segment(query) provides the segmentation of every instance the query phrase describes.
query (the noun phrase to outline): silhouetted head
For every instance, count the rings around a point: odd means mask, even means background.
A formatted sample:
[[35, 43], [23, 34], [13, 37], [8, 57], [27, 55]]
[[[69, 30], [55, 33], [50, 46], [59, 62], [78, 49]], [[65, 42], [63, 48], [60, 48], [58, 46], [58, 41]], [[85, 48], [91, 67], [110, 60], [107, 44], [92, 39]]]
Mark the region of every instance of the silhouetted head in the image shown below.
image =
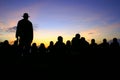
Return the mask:
[[40, 46], [41, 48], [45, 48], [45, 44], [43, 43], [41, 43]]
[[70, 40], [67, 40], [66, 45], [70, 45], [71, 44]]
[[80, 34], [78, 33], [74, 36], [79, 39], [80, 38]]
[[5, 39], [4, 44], [8, 45], [6, 44], [9, 44], [9, 42], [10, 41], [6, 40]]
[[16, 39], [14, 42], [14, 45], [18, 45], [18, 41]]
[[113, 42], [117, 42], [117, 38], [113, 38]]
[[86, 41], [85, 38], [86, 37], [81, 37], [81, 41]]
[[107, 41], [107, 39], [103, 39], [103, 43], [106, 43]]
[[92, 38], [91, 43], [95, 43], [95, 39], [93, 39]]
[[63, 40], [62, 36], [58, 36], [58, 40], [59, 42], [63, 42]]
[[7, 40], [6, 39], [3, 43], [4, 46], [9, 46], [9, 41]]
[[23, 16], [24, 19], [28, 19], [29, 16], [28, 13], [24, 13]]
[[34, 44], [33, 42], [32, 47], [36, 47], [37, 46], [35, 42]]
[[53, 46], [54, 44], [54, 42], [52, 41], [50, 41], [50, 45]]

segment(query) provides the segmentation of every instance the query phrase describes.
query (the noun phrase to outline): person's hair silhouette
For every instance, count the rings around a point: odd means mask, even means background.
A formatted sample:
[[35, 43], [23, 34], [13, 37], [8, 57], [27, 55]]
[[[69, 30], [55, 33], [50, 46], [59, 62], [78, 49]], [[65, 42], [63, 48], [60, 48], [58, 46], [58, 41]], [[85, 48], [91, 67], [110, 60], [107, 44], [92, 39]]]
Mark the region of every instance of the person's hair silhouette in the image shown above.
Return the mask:
[[33, 27], [32, 23], [28, 20], [29, 16], [28, 13], [24, 13], [22, 17], [23, 17], [23, 19], [19, 21], [18, 21], [16, 33], [16, 37], [19, 42], [19, 45], [22, 51], [23, 51], [23, 47], [26, 52], [27, 50], [27, 54], [29, 50], [33, 39]]

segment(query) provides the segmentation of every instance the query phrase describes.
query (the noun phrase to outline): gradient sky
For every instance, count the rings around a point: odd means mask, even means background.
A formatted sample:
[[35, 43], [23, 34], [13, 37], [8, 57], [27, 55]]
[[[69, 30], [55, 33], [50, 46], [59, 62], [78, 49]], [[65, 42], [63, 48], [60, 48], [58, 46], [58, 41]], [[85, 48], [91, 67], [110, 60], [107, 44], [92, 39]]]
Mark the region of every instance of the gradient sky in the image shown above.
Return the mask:
[[80, 33], [81, 35], [81, 37], [85, 37], [87, 41], [90, 41], [93, 37], [95, 39], [97, 43], [98, 43], [102, 42], [103, 38], [107, 38], [105, 39], [110, 40], [114, 38], [114, 37], [119, 38], [120, 38], [120, 0], [0, 0], [0, 41], [9, 40], [11, 44], [15, 39], [16, 41], [15, 35], [17, 22], [21, 19], [24, 12], [25, 12], [29, 13], [30, 17], [29, 20], [33, 23], [34, 33], [34, 38], [33, 42], [36, 42], [38, 46], [41, 43], [45, 43], [46, 46], [48, 46], [49, 42], [52, 41], [56, 42], [58, 36], [62, 36], [63, 37], [63, 41], [66, 42], [67, 40], [71, 40], [75, 35], [76, 33]]

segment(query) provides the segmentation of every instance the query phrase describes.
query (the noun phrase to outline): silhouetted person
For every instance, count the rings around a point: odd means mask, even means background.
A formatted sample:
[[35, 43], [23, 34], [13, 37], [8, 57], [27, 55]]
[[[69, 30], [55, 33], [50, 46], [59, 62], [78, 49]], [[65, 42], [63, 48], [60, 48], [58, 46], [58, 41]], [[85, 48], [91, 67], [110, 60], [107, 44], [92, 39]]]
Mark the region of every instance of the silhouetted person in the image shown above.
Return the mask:
[[[104, 38], [102, 43], [100, 44], [99, 45], [99, 50], [100, 48], [99, 52], [102, 54], [100, 55], [104, 57], [103, 61], [105, 59], [107, 59], [108, 54], [106, 53], [111, 53], [109, 51], [111, 50], [109, 49], [110, 47], [109, 43], [108, 43], [106, 38]], [[104, 53], [104, 54], [103, 55], [103, 53]]]
[[81, 37], [81, 39], [80, 48], [84, 49], [89, 48], [89, 43], [86, 41], [85, 37]]
[[43, 43], [41, 43], [38, 48], [39, 54], [39, 56], [46, 56], [46, 51], [45, 44]]
[[91, 39], [90, 48], [97, 48], [98, 45], [97, 44], [95, 41], [95, 39]]
[[47, 46], [47, 51], [48, 55], [54, 55], [54, 42], [52, 41], [50, 41], [50, 43], [48, 47]]
[[110, 45], [111, 48], [119, 48], [119, 44], [117, 38], [113, 38], [113, 41]]
[[18, 53], [18, 42], [19, 41], [15, 40], [12, 46], [12, 53], [14, 53], [14, 56], [19, 56]]
[[80, 37], [81, 37], [79, 33], [78, 32], [75, 36], [75, 37], [72, 38], [72, 49], [75, 50], [79, 50], [81, 41], [80, 42]]
[[32, 23], [28, 20], [29, 16], [28, 13], [24, 13], [23, 15], [23, 19], [18, 22], [17, 27], [16, 33], [16, 37], [19, 42], [19, 45], [22, 51], [23, 51], [24, 48], [25, 52], [25, 53], [29, 53], [30, 48], [33, 38], [33, 27]]
[[113, 38], [113, 40], [111, 44], [110, 45], [110, 52], [114, 52], [109, 56], [112, 58], [110, 58], [114, 63], [118, 64], [120, 60], [119, 56], [120, 50], [120, 45], [117, 38]]
[[3, 52], [7, 57], [8, 55], [7, 54], [11, 55], [10, 54], [11, 49], [11, 45], [10, 45], [8, 40], [6, 40], [3, 42], [3, 46], [2, 50], [4, 50]]
[[11, 45], [10, 45], [8, 40], [5, 40], [3, 43], [1, 53], [2, 51], [2, 56], [3, 60], [2, 61], [6, 63], [4, 64], [9, 63], [12, 61], [10, 60], [13, 53], [11, 53], [12, 47], [11, 49]]
[[109, 46], [109, 42], [108, 44], [107, 39], [104, 38], [103, 41], [99, 46], [100, 48], [105, 49], [107, 48], [108, 50]]
[[36, 43], [33, 43], [31, 47], [31, 54], [32, 56], [36, 56], [38, 52], [38, 49]]
[[68, 40], [66, 42], [66, 54], [69, 55], [71, 54], [72, 44], [71, 46], [71, 42], [72, 41]]
[[96, 39], [91, 39], [91, 42], [89, 48], [91, 49], [89, 50], [90, 52], [89, 58], [90, 56], [91, 59], [89, 59], [90, 61], [92, 58], [93, 61], [92, 62], [94, 61], [95, 62], [96, 57], [96, 53], [98, 53], [98, 49], [99, 51], [98, 46], [98, 45], [95, 40]]
[[55, 49], [56, 55], [64, 55], [66, 48], [65, 50], [66, 46], [65, 48], [65, 43], [63, 41], [63, 37], [62, 36], [58, 36], [57, 40], [58, 38], [58, 40], [55, 44]]
[[83, 58], [87, 57], [86, 54], [88, 54], [89, 44], [86, 40], [85, 37], [81, 37], [80, 47], [81, 53], [80, 54], [85, 57], [81, 57]]

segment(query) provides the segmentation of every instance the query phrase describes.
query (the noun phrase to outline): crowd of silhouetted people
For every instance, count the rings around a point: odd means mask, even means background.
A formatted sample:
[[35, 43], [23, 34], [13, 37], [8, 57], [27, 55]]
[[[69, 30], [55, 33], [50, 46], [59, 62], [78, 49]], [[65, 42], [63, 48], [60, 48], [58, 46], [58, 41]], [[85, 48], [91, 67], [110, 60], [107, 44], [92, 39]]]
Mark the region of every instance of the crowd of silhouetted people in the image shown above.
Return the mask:
[[[48, 47], [47, 46], [46, 48], [44, 43], [41, 43], [38, 47], [36, 43], [32, 43], [30, 48], [27, 52], [25, 48], [22, 49], [20, 48], [17, 40], [13, 42], [15, 43], [11, 45], [10, 45], [8, 40], [6, 40], [0, 43], [0, 52], [1, 52], [0, 56], [1, 62], [6, 63], [17, 63], [15, 64], [24, 63], [41, 63], [45, 62], [46, 63], [51, 63], [56, 61], [70, 63], [76, 60], [78, 62], [92, 62], [96, 63], [98, 57], [99, 58], [101, 57], [99, 56], [106, 57], [110, 57], [111, 59], [112, 54], [115, 54], [119, 53], [120, 47], [119, 43], [117, 39], [118, 38], [113, 38], [112, 42], [110, 43], [108, 43], [107, 39], [103, 39], [103, 42], [99, 44], [98, 45], [95, 41], [95, 39], [91, 39], [91, 43], [88, 42], [85, 38], [86, 37], [81, 37], [80, 33], [76, 34], [75, 35], [71, 40], [66, 41], [66, 43], [63, 42], [63, 37], [58, 35], [57, 40], [55, 43], [52, 41], [50, 41], [50, 43]], [[111, 51], [112, 53], [111, 55], [110, 53]], [[109, 56], [110, 54], [111, 56]]]
[[[24, 13], [22, 17], [24, 18], [20, 20], [19, 20], [17, 24], [15, 38], [16, 36], [16, 39], [13, 44], [9, 44], [9, 41], [7, 40], [0, 42], [0, 53], [1, 51], [0, 58], [1, 59], [0, 61], [5, 64], [9, 63], [18, 64], [47, 64], [66, 63], [64, 64], [69, 63], [97, 63], [101, 60], [105, 60], [115, 59], [115, 57], [113, 54], [115, 54], [119, 53], [120, 45], [117, 38], [113, 38], [112, 42], [110, 43], [108, 43], [107, 39], [103, 39], [103, 42], [99, 44], [96, 43], [95, 39], [91, 39], [91, 43], [88, 42], [85, 38], [86, 37], [80, 37], [82, 36], [78, 33], [76, 33], [74, 37], [70, 40], [67, 40], [65, 44], [63, 41], [63, 37], [62, 36], [58, 36], [56, 42], [50, 41], [48, 48], [47, 46], [46, 48], [44, 43], [40, 43], [40, 44], [38, 47], [36, 43], [32, 43], [33, 39], [33, 33], [34, 35], [33, 29], [33, 25], [29, 18], [30, 17], [28, 13]], [[112, 54], [110, 54], [111, 53], [112, 51]]]

